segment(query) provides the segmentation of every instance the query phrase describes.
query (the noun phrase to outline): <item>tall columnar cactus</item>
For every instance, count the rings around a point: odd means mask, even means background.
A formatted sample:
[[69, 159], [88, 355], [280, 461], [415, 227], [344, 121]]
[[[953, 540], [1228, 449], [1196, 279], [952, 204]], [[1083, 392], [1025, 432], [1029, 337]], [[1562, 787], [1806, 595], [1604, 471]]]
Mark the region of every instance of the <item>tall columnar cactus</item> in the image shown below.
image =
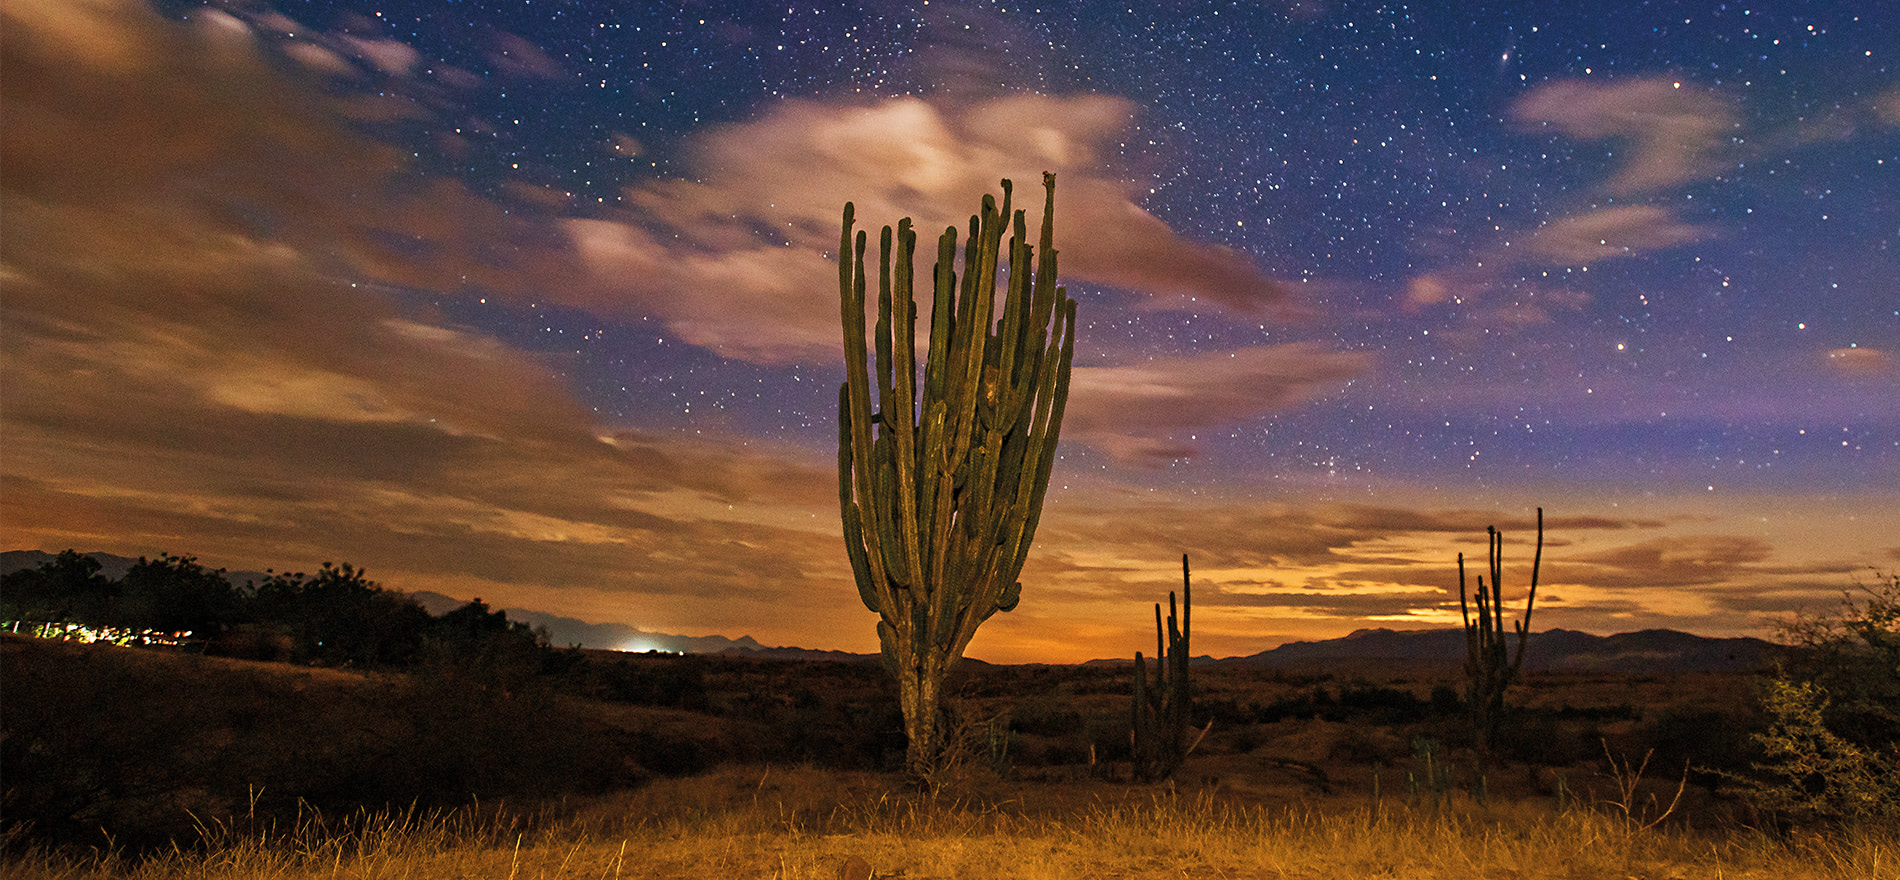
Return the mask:
[[1135, 655], [1131, 738], [1133, 774], [1139, 780], [1152, 781], [1166, 778], [1178, 768], [1194, 745], [1187, 739], [1192, 692], [1189, 675], [1191, 604], [1191, 586], [1188, 555], [1183, 554], [1183, 584], [1178, 624], [1174, 592], [1169, 593], [1169, 611], [1164, 632], [1159, 602], [1155, 606], [1157, 644], [1154, 679], [1150, 683], [1144, 658], [1140, 651]]
[[1530, 634], [1529, 625], [1534, 605], [1543, 545], [1543, 512], [1541, 506], [1537, 511], [1537, 545], [1523, 619], [1514, 623], [1517, 641], [1514, 655], [1507, 651], [1501, 584], [1502, 536], [1495, 527], [1487, 527], [1489, 538], [1488, 559], [1491, 582], [1488, 588], [1482, 574], [1476, 580], [1476, 617], [1472, 616], [1467, 596], [1464, 557], [1461, 552], [1458, 557], [1461, 608], [1466, 636], [1467, 658], [1468, 702], [1473, 721], [1476, 745], [1480, 753], [1488, 756], [1494, 744], [1502, 715], [1504, 693], [1521, 669]]
[[[1075, 327], [1075, 305], [1057, 283], [1053, 239], [1054, 176], [1044, 174], [1046, 196], [1038, 245], [1028, 244], [1023, 211], [1010, 212], [1011, 181], [1004, 180], [1002, 209], [989, 194], [971, 220], [960, 280], [956, 271], [957, 229], [948, 227], [939, 238], [929, 339], [921, 395], [917, 386], [912, 261], [916, 238], [906, 217], [893, 233], [887, 225], [880, 235], [874, 375], [868, 371], [865, 337], [865, 233], [853, 234], [854, 206], [845, 204], [839, 259], [843, 338], [848, 373], [839, 398], [839, 493], [846, 544], [861, 600], [881, 617], [877, 627], [884, 661], [899, 683], [911, 773], [926, 776], [940, 753], [938, 714], [942, 681], [985, 619], [1017, 606], [1022, 588], [1017, 578], [1030, 548], [1050, 476], [1069, 382]], [[995, 316], [999, 253], [1006, 221], [1013, 225], [1001, 318]]]

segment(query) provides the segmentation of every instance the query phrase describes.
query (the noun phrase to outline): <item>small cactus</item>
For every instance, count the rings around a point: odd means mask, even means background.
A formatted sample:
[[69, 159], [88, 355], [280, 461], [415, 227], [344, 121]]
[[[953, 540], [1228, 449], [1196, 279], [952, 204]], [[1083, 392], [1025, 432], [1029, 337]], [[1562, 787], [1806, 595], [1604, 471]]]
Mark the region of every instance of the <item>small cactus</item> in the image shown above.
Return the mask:
[[1508, 654], [1502, 607], [1501, 574], [1502, 536], [1495, 527], [1489, 527], [1488, 565], [1491, 581], [1488, 590], [1483, 575], [1476, 582], [1476, 616], [1472, 615], [1467, 596], [1464, 557], [1460, 552], [1458, 559], [1461, 610], [1466, 635], [1467, 657], [1468, 705], [1473, 719], [1475, 744], [1481, 756], [1488, 756], [1494, 745], [1503, 713], [1505, 692], [1521, 670], [1530, 634], [1529, 626], [1537, 588], [1543, 542], [1543, 509], [1537, 508], [1537, 543], [1523, 620], [1513, 622], [1518, 642], [1514, 655]]
[[1159, 602], [1155, 606], [1157, 645], [1154, 681], [1149, 681], [1146, 662], [1140, 651], [1135, 654], [1131, 738], [1134, 778], [1153, 782], [1171, 776], [1199, 741], [1188, 742], [1189, 718], [1192, 695], [1189, 675], [1191, 599], [1191, 582], [1188, 555], [1182, 555], [1183, 584], [1178, 622], [1174, 592], [1169, 593], [1169, 612], [1164, 631]]

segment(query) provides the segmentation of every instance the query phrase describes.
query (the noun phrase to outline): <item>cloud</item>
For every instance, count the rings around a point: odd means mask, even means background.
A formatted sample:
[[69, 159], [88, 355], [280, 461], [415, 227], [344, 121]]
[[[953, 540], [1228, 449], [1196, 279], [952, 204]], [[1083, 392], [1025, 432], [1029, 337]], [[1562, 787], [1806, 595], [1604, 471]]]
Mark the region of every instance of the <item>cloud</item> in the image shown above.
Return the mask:
[[1864, 347], [1847, 347], [1828, 350], [1826, 355], [1828, 367], [1841, 374], [1855, 378], [1865, 378], [1891, 374], [1894, 367], [1894, 357], [1884, 350]]
[[1748, 574], [1760, 574], [1759, 568], [1774, 557], [1772, 545], [1757, 536], [1671, 536], [1574, 556], [1554, 567], [1553, 576], [1603, 589], [1637, 589], [1703, 587], [1722, 584]]
[[541, 79], [558, 79], [564, 72], [560, 64], [545, 52], [526, 39], [512, 33], [500, 32], [493, 39], [486, 57], [498, 70], [518, 77]]
[[421, 59], [420, 52], [406, 44], [390, 38], [372, 39], [345, 35], [342, 40], [355, 55], [364, 59], [385, 74], [401, 77], [410, 75]]
[[1900, 127], [1900, 87], [1883, 93], [1874, 98], [1871, 105], [1877, 117], [1882, 121], [1889, 125]]
[[852, 106], [789, 100], [756, 119], [695, 134], [684, 148], [691, 178], [646, 182], [625, 194], [634, 211], [624, 216], [570, 220], [565, 230], [592, 272], [595, 307], [633, 306], [662, 315], [683, 339], [729, 357], [768, 362], [829, 360], [835, 357], [835, 255], [841, 206], [852, 200], [863, 230], [912, 216], [920, 233], [920, 274], [927, 275], [936, 236], [949, 225], [962, 229], [984, 193], [995, 193], [999, 178], [1016, 181], [1015, 204], [1039, 223], [1042, 171], [1058, 174], [1056, 238], [1063, 280], [1126, 287], [1168, 304], [1199, 298], [1245, 314], [1281, 307], [1285, 293], [1235, 250], [1185, 240], [1135, 202], [1131, 185], [1100, 174], [1134, 113], [1131, 103], [1114, 97], [1018, 94], [962, 104], [899, 98]]
[[[141, 554], [185, 551], [233, 568], [310, 567], [326, 559], [364, 564], [393, 588], [425, 589], [677, 630], [708, 625], [702, 596], [722, 596], [717, 626], [790, 641], [795, 620], [804, 638], [851, 644], [832, 611], [856, 602], [837, 542], [835, 479], [827, 456], [728, 437], [705, 440], [604, 430], [542, 359], [386, 294], [392, 282], [452, 293], [465, 273], [490, 289], [522, 290], [562, 275], [539, 263], [564, 249], [539, 247], [533, 228], [456, 184], [414, 174], [390, 148], [340, 122], [328, 95], [287, 80], [261, 58], [255, 34], [235, 19], [174, 23], [135, 3], [7, 4], [0, 73], [10, 87], [0, 181], [0, 335], [8, 404], [0, 429], [9, 542]], [[527, 259], [496, 252], [497, 242], [522, 243]]]
[[[1514, 277], [1527, 269], [1587, 266], [1607, 259], [1630, 258], [1711, 238], [1717, 233], [1711, 227], [1682, 222], [1672, 211], [1652, 206], [1632, 205], [1597, 209], [1554, 218], [1531, 230], [1513, 230], [1479, 255], [1472, 266], [1437, 269], [1412, 277], [1400, 301], [1402, 309], [1413, 312], [1450, 303], [1469, 306], [1468, 334], [1499, 331], [1512, 332], [1550, 323], [1557, 311], [1575, 311], [1590, 302], [1588, 293], [1563, 288], [1528, 284]], [[1497, 294], [1510, 293], [1509, 302], [1498, 301]]]
[[[287, 76], [265, 57], [258, 33], [222, 13], [183, 23], [166, 20], [140, 4], [101, 2], [75, 8], [93, 13], [85, 31], [69, 24], [42, 27], [39, 18], [11, 19], [4, 59], [10, 114], [4, 146], [9, 214], [26, 221], [9, 230], [16, 260], [51, 260], [41, 252], [86, 253], [136, 244], [149, 260], [187, 254], [170, 268], [193, 273], [196, 250], [218, 251], [236, 242], [263, 241], [308, 261], [311, 269], [372, 283], [426, 288], [444, 295], [473, 290], [533, 297], [578, 286], [569, 245], [539, 218], [511, 212], [451, 179], [430, 177], [415, 166], [412, 152], [370, 137], [351, 124], [351, 117], [394, 118], [428, 112], [423, 104], [402, 97], [330, 92]], [[111, 50], [111, 65], [89, 65], [64, 42], [75, 29]]]
[[[1258, 580], [1277, 578], [1294, 583], [1308, 583], [1314, 569], [1364, 582], [1409, 569], [1398, 583], [1417, 587], [1421, 561], [1429, 562], [1424, 571], [1451, 578], [1432, 584], [1455, 591], [1455, 557], [1460, 548], [1482, 553], [1487, 526], [1495, 525], [1508, 536], [1508, 554], [1525, 554], [1535, 532], [1534, 512], [1510, 515], [1488, 510], [1401, 507], [1303, 499], [1298, 503], [1151, 493], [1097, 491], [1063, 501], [1045, 514], [1040, 541], [1058, 557], [1045, 562], [1090, 581], [1111, 580], [1190, 553], [1199, 571], [1254, 571]], [[1654, 519], [1593, 516], [1551, 516], [1547, 521], [1547, 546], [1582, 535], [1656, 529], [1666, 525]], [[1109, 552], [1066, 554], [1062, 547], [1114, 548]]]
[[1606, 259], [1633, 256], [1700, 240], [1709, 235], [1705, 228], [1681, 222], [1668, 210], [1649, 206], [1618, 206], [1555, 219], [1534, 230], [1524, 244], [1532, 259], [1542, 264], [1580, 266]]
[[1119, 367], [1078, 367], [1073, 370], [1070, 400], [1064, 414], [1064, 439], [1080, 440], [1126, 462], [1157, 464], [1194, 455], [1196, 444], [1178, 439], [1199, 430], [1247, 422], [1292, 408], [1335, 391], [1373, 369], [1374, 357], [1368, 353], [1334, 351], [1311, 342], [1156, 359]]
[[112, 0], [17, 0], [0, 9], [0, 20], [6, 21], [10, 40], [29, 37], [25, 44], [9, 48], [58, 60], [61, 64], [96, 74], [119, 77], [143, 72], [157, 65], [164, 56], [164, 44], [144, 25], [152, 13], [140, 5]]
[[[1512, 105], [1511, 115], [1520, 125], [1586, 140], [1620, 138], [1630, 142], [1602, 188], [1612, 197], [1668, 188], [1716, 174], [1738, 161], [1730, 140], [1740, 121], [1728, 99], [1676, 78], [1649, 77], [1602, 82], [1566, 79], [1541, 86]], [[1615, 205], [1556, 216], [1535, 228], [1503, 231], [1494, 243], [1481, 249], [1469, 267], [1437, 269], [1412, 278], [1400, 302], [1408, 311], [1484, 298], [1499, 289], [1519, 287], [1510, 278], [1524, 268], [1582, 267], [1607, 259], [1636, 256], [1712, 238], [1716, 233], [1711, 227], [1683, 222], [1672, 210], [1648, 205]], [[1521, 295], [1508, 307], [1487, 306], [1476, 323], [1492, 329], [1519, 329], [1548, 322], [1553, 299], [1534, 304]]]
[[1729, 138], [1740, 122], [1728, 99], [1674, 77], [1645, 77], [1601, 83], [1581, 80], [1565, 80], [1543, 85], [1518, 101], [1511, 109], [1512, 118], [1529, 127], [1554, 130], [1586, 141], [1617, 137], [1629, 142], [1628, 153], [1606, 184], [1613, 194], [1626, 194], [1672, 186], [1714, 174], [1732, 163], [1725, 149]]

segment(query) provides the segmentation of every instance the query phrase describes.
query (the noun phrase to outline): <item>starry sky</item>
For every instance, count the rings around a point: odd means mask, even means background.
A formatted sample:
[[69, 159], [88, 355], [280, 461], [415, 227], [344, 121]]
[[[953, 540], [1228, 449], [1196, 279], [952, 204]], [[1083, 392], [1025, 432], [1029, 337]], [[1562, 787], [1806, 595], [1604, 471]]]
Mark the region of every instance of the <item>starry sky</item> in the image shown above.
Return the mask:
[[1539, 506], [1548, 524], [1534, 628], [1764, 635], [1773, 616], [1820, 609], [1900, 556], [1900, 5], [1861, 2], [1387, 3], [1284, 0], [1137, 2], [230, 2], [0, 0], [0, 342], [0, 524], [6, 548], [188, 554], [234, 570], [352, 561], [385, 585], [675, 633], [873, 652], [875, 617], [856, 600], [838, 526], [835, 463], [840, 350], [835, 256], [842, 203], [854, 200], [860, 229], [913, 217], [922, 231], [959, 224], [1008, 177], [1040, 221], [1039, 172], [1057, 173], [1056, 248], [1080, 321], [1063, 442], [1019, 609], [985, 623], [969, 653], [998, 663], [1126, 656], [1152, 640], [1151, 604], [1179, 585], [1181, 553], [1195, 560], [1195, 652], [1229, 656], [1373, 626], [1416, 628], [1457, 623], [1456, 553], [1482, 556], [1487, 524], [1504, 531], [1507, 593], [1523, 594]]

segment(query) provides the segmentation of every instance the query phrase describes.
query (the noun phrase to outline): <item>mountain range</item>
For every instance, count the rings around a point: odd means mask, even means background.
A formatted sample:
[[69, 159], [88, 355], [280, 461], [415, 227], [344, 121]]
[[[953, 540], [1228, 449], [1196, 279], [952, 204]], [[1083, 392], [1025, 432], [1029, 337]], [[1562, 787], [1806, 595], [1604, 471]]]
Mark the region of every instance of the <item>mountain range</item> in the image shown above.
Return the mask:
[[[1654, 629], [1602, 636], [1571, 630], [1553, 629], [1533, 633], [1525, 653], [1524, 668], [1535, 671], [1598, 671], [1630, 674], [1751, 671], [1771, 664], [1782, 648], [1762, 639], [1706, 637], [1667, 629]], [[1396, 665], [1461, 667], [1467, 655], [1463, 628], [1400, 631], [1380, 628], [1362, 629], [1338, 639], [1294, 642], [1248, 656], [1219, 659], [1197, 658], [1196, 663], [1263, 668], [1309, 668], [1338, 663], [1373, 666]], [[1516, 652], [1517, 635], [1506, 634], [1506, 649]]]
[[[1782, 648], [1762, 639], [1705, 637], [1662, 628], [1602, 636], [1562, 628], [1534, 633], [1525, 658], [1525, 669], [1536, 671], [1596, 671], [1629, 674], [1661, 674], [1750, 671], [1771, 664]], [[1194, 657], [1194, 665], [1274, 669], [1374, 670], [1396, 666], [1461, 668], [1466, 653], [1463, 629], [1394, 630], [1362, 629], [1337, 639], [1293, 642], [1246, 656], [1220, 658]], [[732, 655], [776, 659], [871, 661], [878, 655], [793, 647], [767, 647], [749, 636], [685, 636], [648, 631], [623, 623], [595, 623], [535, 610], [504, 607], [507, 618], [546, 631], [551, 645], [607, 650]], [[57, 555], [31, 549], [0, 552], [0, 575], [41, 565]], [[420, 607], [438, 616], [466, 604], [463, 600], [427, 590], [407, 593]], [[97, 552], [85, 554], [101, 562], [101, 574], [110, 579], [121, 579], [137, 559]], [[264, 580], [264, 572], [228, 571], [224, 575], [233, 584]], [[1085, 665], [1131, 664], [1130, 658], [1094, 660]], [[1516, 635], [1507, 635], [1507, 647], [1515, 651]]]

